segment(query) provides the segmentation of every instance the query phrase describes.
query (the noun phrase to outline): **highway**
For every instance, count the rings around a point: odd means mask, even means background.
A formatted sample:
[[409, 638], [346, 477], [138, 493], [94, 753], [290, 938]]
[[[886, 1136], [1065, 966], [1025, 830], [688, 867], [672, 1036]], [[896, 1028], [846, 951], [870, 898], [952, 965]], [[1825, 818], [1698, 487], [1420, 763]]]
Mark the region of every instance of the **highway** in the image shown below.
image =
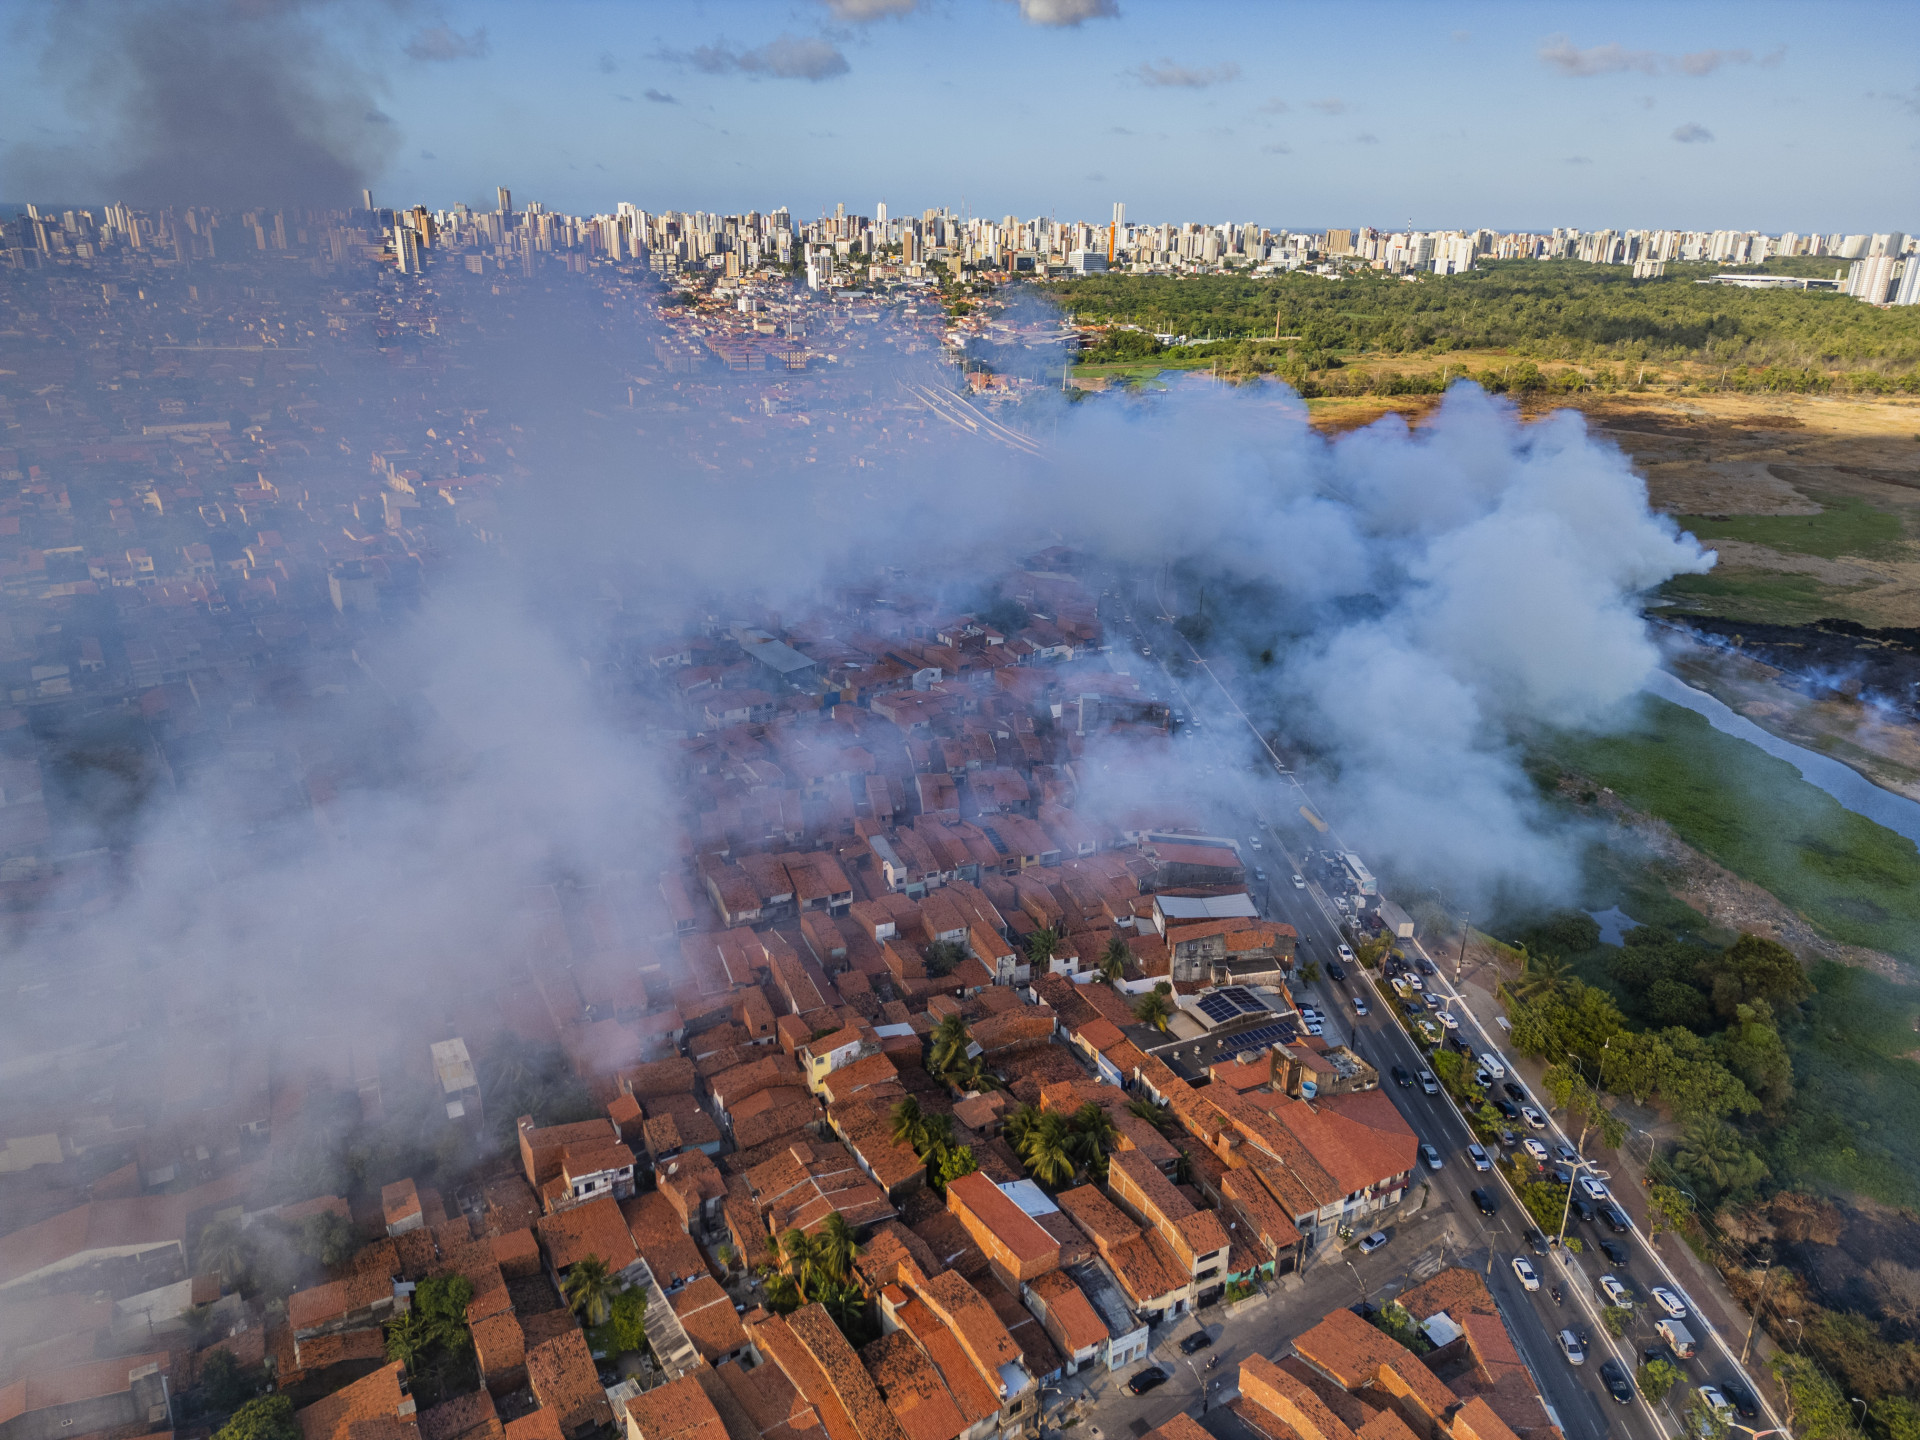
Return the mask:
[[[1272, 784], [1250, 783], [1221, 819], [1220, 831], [1241, 841], [1252, 888], [1265, 914], [1296, 927], [1302, 959], [1321, 962], [1320, 983], [1296, 987], [1328, 1016], [1327, 1040], [1343, 1037], [1381, 1073], [1383, 1085], [1421, 1141], [1433, 1144], [1444, 1158], [1441, 1170], [1419, 1172], [1475, 1248], [1451, 1260], [1480, 1268], [1533, 1375], [1570, 1440], [1596, 1440], [1615, 1433], [1646, 1440], [1682, 1433], [1687, 1388], [1739, 1379], [1763, 1408], [1750, 1433], [1785, 1428], [1724, 1337], [1689, 1304], [1685, 1323], [1698, 1343], [1695, 1359], [1679, 1364], [1687, 1383], [1656, 1408], [1636, 1391], [1630, 1406], [1609, 1398], [1598, 1371], [1608, 1356], [1635, 1375], [1645, 1347], [1659, 1343], [1653, 1326], [1661, 1314], [1648, 1293], [1655, 1284], [1686, 1295], [1637, 1223], [1620, 1236], [1570, 1216], [1566, 1234], [1580, 1239], [1585, 1253], [1576, 1255], [1555, 1246], [1535, 1256], [1523, 1239], [1531, 1220], [1498, 1173], [1476, 1172], [1464, 1150], [1472, 1135], [1450, 1097], [1392, 1083], [1394, 1065], [1416, 1075], [1426, 1059], [1357, 964], [1348, 964], [1345, 983], [1325, 974], [1342, 941], [1339, 916], [1303, 861], [1304, 845], [1343, 850], [1335, 829], [1321, 837], [1294, 814], [1304, 804], [1332, 826], [1260, 730], [1197, 652], [1167, 624], [1158, 598], [1136, 591], [1129, 613], [1124, 590], [1115, 589], [1109, 635], [1130, 637], [1136, 657], [1150, 647], [1154, 672], [1147, 680], [1193, 721], [1174, 743], [1202, 752], [1203, 764], [1264, 774]], [[1487, 1033], [1454, 987], [1441, 958], [1414, 941], [1399, 941], [1402, 952], [1434, 963], [1428, 991], [1448, 1004], [1473, 1052], [1501, 1055], [1513, 1080], [1518, 1074], [1498, 1036]], [[1618, 1341], [1606, 1332], [1596, 1281], [1603, 1272], [1616, 1275], [1636, 1296], [1633, 1318]], [[1375, 1299], [1406, 1264], [1391, 1242], [1356, 1266], [1355, 1276]], [[1545, 1096], [1530, 1096], [1549, 1121], [1545, 1131], [1530, 1131], [1518, 1120], [1512, 1128], [1552, 1146], [1574, 1141], [1561, 1130]], [[1563, 1326], [1591, 1337], [1586, 1364], [1570, 1366], [1554, 1338]], [[1540, 1275], [1541, 1289], [1525, 1291], [1510, 1264], [1516, 1255], [1528, 1257]], [[1491, 1219], [1481, 1216], [1470, 1195], [1477, 1186], [1493, 1190], [1501, 1206]], [[1177, 646], [1195, 668], [1184, 682], [1167, 668], [1168, 648]], [[1601, 1238], [1616, 1240], [1629, 1251], [1629, 1264], [1613, 1265], [1597, 1247]], [[1350, 1003], [1355, 993], [1368, 995], [1371, 1014], [1359, 1018]], [[1256, 742], [1251, 764], [1240, 725]], [[1392, 1237], [1404, 1217], [1392, 1216], [1384, 1227]], [[1251, 879], [1255, 866], [1268, 873], [1264, 887]], [[1564, 1303], [1555, 1305], [1548, 1288], [1559, 1285]], [[1305, 889], [1294, 886], [1294, 874], [1310, 877]]]

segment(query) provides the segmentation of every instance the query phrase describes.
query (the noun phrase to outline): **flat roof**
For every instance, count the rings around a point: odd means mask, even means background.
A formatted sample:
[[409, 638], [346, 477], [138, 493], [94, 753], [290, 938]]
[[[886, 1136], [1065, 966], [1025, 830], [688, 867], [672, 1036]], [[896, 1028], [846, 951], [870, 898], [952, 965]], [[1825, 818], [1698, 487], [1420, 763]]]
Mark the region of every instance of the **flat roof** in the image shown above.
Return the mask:
[[1198, 920], [1240, 918], [1259, 918], [1259, 912], [1247, 893], [1205, 897], [1158, 895], [1154, 897], [1155, 905], [1168, 920]]

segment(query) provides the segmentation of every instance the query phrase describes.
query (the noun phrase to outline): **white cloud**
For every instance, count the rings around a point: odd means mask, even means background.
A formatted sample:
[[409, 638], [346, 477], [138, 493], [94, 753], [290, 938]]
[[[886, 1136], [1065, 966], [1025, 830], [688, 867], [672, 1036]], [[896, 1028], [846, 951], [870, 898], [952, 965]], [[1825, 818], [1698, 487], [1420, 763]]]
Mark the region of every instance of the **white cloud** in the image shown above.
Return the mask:
[[1120, 13], [1117, 0], [1017, 0], [1023, 18], [1028, 24], [1052, 28], [1075, 27], [1090, 19], [1117, 18]]
[[888, 18], [899, 18], [911, 13], [918, 7], [918, 0], [821, 0], [836, 19], [847, 23], [864, 24]]
[[1201, 89], [1237, 79], [1240, 73], [1238, 65], [1229, 61], [1212, 67], [1192, 67], [1179, 64], [1163, 56], [1159, 65], [1143, 64], [1129, 72], [1143, 84], [1154, 87], [1188, 88]]

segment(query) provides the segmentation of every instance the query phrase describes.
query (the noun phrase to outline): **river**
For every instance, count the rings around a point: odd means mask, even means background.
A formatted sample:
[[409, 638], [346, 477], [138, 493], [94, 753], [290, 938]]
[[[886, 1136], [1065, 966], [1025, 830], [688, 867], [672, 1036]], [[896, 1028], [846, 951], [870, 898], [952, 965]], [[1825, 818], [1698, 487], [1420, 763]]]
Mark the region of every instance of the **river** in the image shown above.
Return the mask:
[[1700, 714], [1718, 731], [1754, 744], [1766, 752], [1795, 766], [1805, 780], [1827, 793], [1842, 806], [1920, 844], [1920, 804], [1877, 785], [1843, 763], [1777, 737], [1712, 696], [1690, 686], [1665, 670], [1655, 670], [1644, 687], [1648, 692]]

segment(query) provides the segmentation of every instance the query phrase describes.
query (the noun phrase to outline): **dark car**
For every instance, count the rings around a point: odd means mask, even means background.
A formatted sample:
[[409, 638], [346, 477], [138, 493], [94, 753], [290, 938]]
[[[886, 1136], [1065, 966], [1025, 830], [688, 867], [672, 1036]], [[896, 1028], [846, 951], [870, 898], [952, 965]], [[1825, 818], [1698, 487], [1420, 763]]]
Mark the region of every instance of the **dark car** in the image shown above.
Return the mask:
[[1731, 1403], [1742, 1418], [1750, 1420], [1757, 1417], [1759, 1410], [1755, 1397], [1742, 1380], [1736, 1378], [1723, 1381], [1719, 1388], [1727, 1400]]
[[1576, 1195], [1572, 1198], [1571, 1207], [1576, 1217], [1583, 1223], [1592, 1223], [1595, 1218], [1595, 1211], [1593, 1205], [1584, 1198]]
[[1394, 1065], [1391, 1071], [1392, 1077], [1396, 1084], [1403, 1088], [1410, 1087], [1413, 1083], [1411, 1074], [1402, 1066]]
[[1435, 967], [1431, 961], [1421, 956], [1417, 961], [1418, 970], [1425, 976], [1433, 976], [1435, 973]]
[[1446, 1045], [1464, 1055], [1469, 1055], [1473, 1052], [1470, 1042], [1456, 1031], [1448, 1033]]
[[1603, 1238], [1598, 1241], [1600, 1249], [1616, 1267], [1625, 1267], [1629, 1262], [1630, 1257], [1628, 1251], [1616, 1241], [1610, 1238]]
[[1530, 1249], [1537, 1255], [1545, 1255], [1547, 1248], [1546, 1236], [1536, 1227], [1529, 1227], [1525, 1235], [1526, 1242]]
[[1502, 1089], [1515, 1102], [1524, 1103], [1529, 1099], [1528, 1094], [1523, 1086], [1512, 1080], [1503, 1083]]
[[1630, 1219], [1617, 1204], [1608, 1203], [1600, 1212], [1601, 1217], [1610, 1229], [1617, 1233], [1626, 1233], [1630, 1228]]
[[1633, 1404], [1634, 1388], [1625, 1368], [1619, 1361], [1609, 1358], [1600, 1366], [1600, 1375], [1607, 1390], [1612, 1399], [1624, 1405]]
[[1496, 1110], [1507, 1119], [1519, 1119], [1519, 1114], [1517, 1107], [1509, 1101], [1495, 1096], [1491, 1101]]
[[1573, 1172], [1569, 1167], [1562, 1165], [1556, 1165], [1552, 1168], [1551, 1175], [1553, 1183], [1562, 1187], [1571, 1185], [1573, 1178]]
[[1170, 1378], [1166, 1371], [1154, 1367], [1139, 1372], [1130, 1379], [1127, 1387], [1131, 1393], [1137, 1396], [1144, 1394], [1165, 1383]]
[[1334, 981], [1344, 981], [1347, 977], [1347, 971], [1339, 962], [1329, 961], [1325, 967], [1327, 973]]
[[1662, 1342], [1646, 1347], [1643, 1351], [1643, 1362], [1650, 1364], [1656, 1361], [1663, 1361], [1678, 1368], [1679, 1362], [1670, 1346]]
[[1476, 1188], [1471, 1193], [1474, 1202], [1481, 1213], [1486, 1216], [1492, 1216], [1498, 1213], [1500, 1206], [1497, 1198], [1490, 1189], [1483, 1188]]
[[1212, 1338], [1206, 1331], [1202, 1330], [1185, 1337], [1180, 1343], [1180, 1348], [1184, 1354], [1192, 1354], [1209, 1347], [1214, 1343]]

